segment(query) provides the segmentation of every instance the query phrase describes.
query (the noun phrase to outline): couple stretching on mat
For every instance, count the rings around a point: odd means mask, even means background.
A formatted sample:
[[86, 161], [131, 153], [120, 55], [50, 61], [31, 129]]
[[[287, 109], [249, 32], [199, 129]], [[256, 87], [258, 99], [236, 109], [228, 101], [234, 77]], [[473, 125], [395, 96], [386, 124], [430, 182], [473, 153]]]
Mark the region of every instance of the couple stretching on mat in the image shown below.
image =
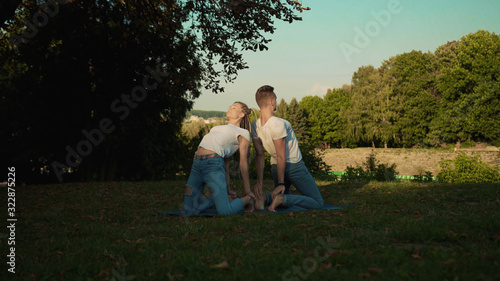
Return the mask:
[[[277, 104], [277, 98], [274, 92], [274, 88], [266, 85], [259, 88], [256, 93], [256, 100], [261, 112], [261, 117], [251, 124], [251, 135], [249, 131], [249, 115], [251, 111], [244, 103], [236, 102], [230, 106], [227, 112], [228, 125], [214, 126], [202, 140], [196, 153], [190, 175], [186, 187], [184, 202], [184, 212], [189, 215], [195, 215], [205, 210], [215, 206], [219, 214], [226, 215], [236, 214], [242, 211], [251, 212], [255, 209], [264, 210], [265, 205], [269, 205], [268, 210], [274, 212], [278, 206], [296, 206], [308, 209], [319, 209], [323, 207], [323, 200], [316, 183], [304, 164], [295, 134], [289, 121], [274, 116]], [[241, 198], [236, 198], [236, 193], [230, 190], [229, 181], [228, 160], [239, 148], [240, 154], [240, 169], [244, 184], [245, 196]], [[272, 194], [263, 194], [263, 174], [265, 163], [264, 148], [271, 156], [271, 165], [274, 184], [275, 188]], [[256, 150], [257, 182], [254, 186], [254, 193], [250, 189], [250, 185], [248, 169], [248, 159], [251, 137]], [[213, 197], [202, 197], [205, 185], [209, 186]], [[288, 191], [292, 184], [302, 195], [293, 195]]]

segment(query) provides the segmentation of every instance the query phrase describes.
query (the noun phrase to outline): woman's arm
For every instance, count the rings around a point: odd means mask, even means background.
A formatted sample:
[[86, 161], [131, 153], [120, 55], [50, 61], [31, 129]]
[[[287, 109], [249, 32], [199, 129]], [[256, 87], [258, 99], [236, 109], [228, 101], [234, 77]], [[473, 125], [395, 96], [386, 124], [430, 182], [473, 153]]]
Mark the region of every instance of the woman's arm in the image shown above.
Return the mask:
[[230, 201], [236, 199], [237, 197], [235, 192], [231, 190], [230, 185], [230, 175], [229, 158], [224, 158], [225, 168], [226, 184], [228, 196], [230, 200]]
[[239, 145], [240, 161], [239, 163], [241, 175], [243, 179], [245, 191], [245, 194], [250, 194], [252, 193], [250, 187], [249, 175], [248, 160], [248, 155], [250, 143], [249, 142], [245, 137], [241, 136], [238, 137]]

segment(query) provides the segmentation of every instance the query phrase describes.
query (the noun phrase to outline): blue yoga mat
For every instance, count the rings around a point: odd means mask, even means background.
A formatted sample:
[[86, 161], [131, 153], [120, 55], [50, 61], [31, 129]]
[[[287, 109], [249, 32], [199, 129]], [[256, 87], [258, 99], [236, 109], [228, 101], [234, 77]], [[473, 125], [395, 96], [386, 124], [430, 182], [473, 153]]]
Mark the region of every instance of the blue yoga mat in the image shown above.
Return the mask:
[[[208, 209], [196, 215], [186, 214], [182, 211], [177, 210], [171, 211], [155, 211], [156, 213], [163, 214], [171, 215], [186, 216], [184, 217], [191, 216], [214, 216], [218, 215], [217, 209]], [[286, 208], [282, 207], [278, 207], [275, 212], [268, 211], [268, 207], [265, 207], [265, 210], [256, 210], [252, 213], [254, 213], [280, 214], [294, 212], [304, 212], [312, 209], [306, 209], [295, 206]], [[342, 206], [337, 206], [325, 203], [321, 210], [336, 210], [346, 208]], [[244, 212], [240, 212], [239, 214], [244, 214]]]

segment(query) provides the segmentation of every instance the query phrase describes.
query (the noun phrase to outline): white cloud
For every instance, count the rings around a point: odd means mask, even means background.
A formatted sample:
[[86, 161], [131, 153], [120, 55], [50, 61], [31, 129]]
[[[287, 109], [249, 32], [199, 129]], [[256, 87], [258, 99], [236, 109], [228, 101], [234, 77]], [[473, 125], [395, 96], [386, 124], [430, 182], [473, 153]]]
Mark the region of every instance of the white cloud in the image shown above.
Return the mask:
[[332, 88], [331, 86], [323, 85], [319, 83], [315, 83], [308, 91], [307, 94], [310, 95], [324, 96], [327, 92], [327, 90]]

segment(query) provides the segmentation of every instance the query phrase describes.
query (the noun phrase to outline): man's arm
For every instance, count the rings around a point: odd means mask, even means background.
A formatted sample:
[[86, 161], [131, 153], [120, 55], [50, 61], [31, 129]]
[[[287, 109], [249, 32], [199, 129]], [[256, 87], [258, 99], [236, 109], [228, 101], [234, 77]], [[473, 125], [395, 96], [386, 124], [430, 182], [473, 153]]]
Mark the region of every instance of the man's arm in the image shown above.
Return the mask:
[[[286, 140], [285, 138], [282, 138], [274, 140], [273, 141], [275, 147], [277, 158], [277, 171], [278, 183], [284, 183], [285, 174], [286, 162]], [[285, 190], [285, 186], [281, 185], [276, 187], [272, 194], [272, 198], [274, 199], [276, 195], [281, 194], [283, 194]]]
[[254, 193], [257, 198], [262, 198], [263, 196], [263, 176], [265, 164], [265, 157], [264, 148], [261, 139], [253, 139], [253, 143], [256, 151], [256, 164], [257, 182], [254, 186]]

